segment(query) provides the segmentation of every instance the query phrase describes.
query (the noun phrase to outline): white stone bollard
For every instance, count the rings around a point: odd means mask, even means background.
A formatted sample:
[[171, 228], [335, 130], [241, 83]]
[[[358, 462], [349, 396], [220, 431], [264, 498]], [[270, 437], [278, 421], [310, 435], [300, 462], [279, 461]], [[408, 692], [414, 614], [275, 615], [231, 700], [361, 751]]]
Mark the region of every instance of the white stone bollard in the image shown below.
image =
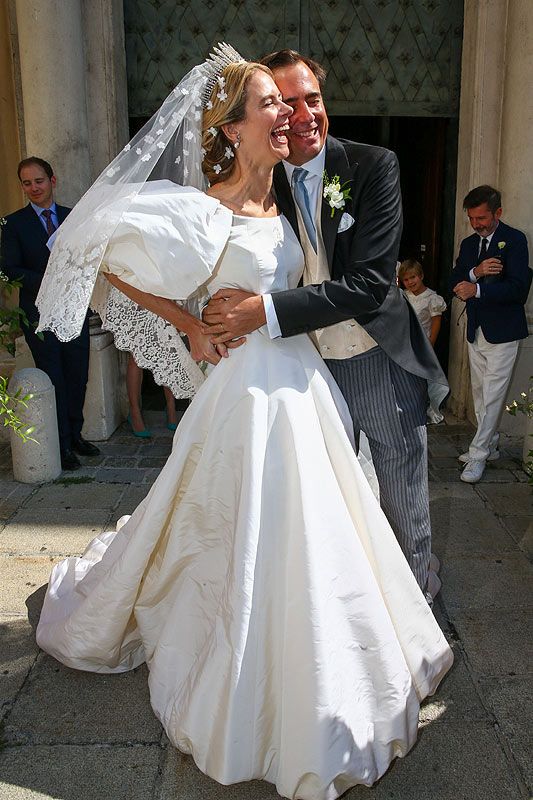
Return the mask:
[[12, 396], [20, 389], [23, 396], [30, 393], [34, 396], [28, 402], [28, 408], [17, 409], [17, 415], [27, 425], [36, 427], [31, 435], [36, 441], [24, 441], [11, 430], [11, 447], [14, 476], [16, 480], [26, 483], [41, 483], [53, 480], [61, 474], [61, 465], [54, 386], [47, 374], [37, 368], [26, 368], [15, 372], [9, 384], [9, 392]]

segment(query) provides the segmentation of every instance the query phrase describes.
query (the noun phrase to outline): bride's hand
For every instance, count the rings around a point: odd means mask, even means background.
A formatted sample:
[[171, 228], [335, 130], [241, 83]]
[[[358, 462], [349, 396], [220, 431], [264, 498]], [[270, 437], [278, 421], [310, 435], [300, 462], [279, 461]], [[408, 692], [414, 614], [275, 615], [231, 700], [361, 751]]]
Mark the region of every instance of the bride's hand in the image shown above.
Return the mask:
[[212, 344], [211, 340], [212, 334], [202, 332], [207, 329], [207, 326], [195, 327], [194, 330], [187, 332], [187, 336], [189, 341], [190, 354], [195, 362], [204, 361], [213, 364], [217, 364], [221, 358], [216, 346]]

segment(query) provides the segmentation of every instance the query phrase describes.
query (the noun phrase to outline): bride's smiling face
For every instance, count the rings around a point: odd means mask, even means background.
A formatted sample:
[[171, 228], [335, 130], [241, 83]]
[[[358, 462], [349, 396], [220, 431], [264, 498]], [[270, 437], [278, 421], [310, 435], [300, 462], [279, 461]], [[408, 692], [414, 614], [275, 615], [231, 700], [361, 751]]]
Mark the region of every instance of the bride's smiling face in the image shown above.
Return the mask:
[[279, 161], [288, 157], [289, 151], [287, 135], [289, 117], [293, 109], [283, 102], [280, 92], [272, 78], [262, 70], [257, 70], [249, 79], [246, 91], [245, 120], [225, 126], [227, 136], [234, 142], [239, 138], [240, 142], [235, 154], [242, 164], [265, 166], [271, 168]]

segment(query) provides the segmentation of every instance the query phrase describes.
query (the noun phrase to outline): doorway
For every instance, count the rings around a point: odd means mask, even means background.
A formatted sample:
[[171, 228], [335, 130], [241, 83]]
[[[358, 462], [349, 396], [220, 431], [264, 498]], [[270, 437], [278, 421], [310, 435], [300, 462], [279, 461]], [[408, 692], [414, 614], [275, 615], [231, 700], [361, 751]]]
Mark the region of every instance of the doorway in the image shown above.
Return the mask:
[[[394, 151], [399, 160], [404, 222], [399, 259], [414, 258], [422, 264], [427, 285], [450, 301], [448, 282], [453, 261], [458, 122], [457, 118], [431, 117], [402, 117], [330, 116], [330, 133], [335, 136], [384, 147]], [[442, 365], [446, 365], [448, 360], [449, 318], [445, 313], [436, 347], [437, 354]]]

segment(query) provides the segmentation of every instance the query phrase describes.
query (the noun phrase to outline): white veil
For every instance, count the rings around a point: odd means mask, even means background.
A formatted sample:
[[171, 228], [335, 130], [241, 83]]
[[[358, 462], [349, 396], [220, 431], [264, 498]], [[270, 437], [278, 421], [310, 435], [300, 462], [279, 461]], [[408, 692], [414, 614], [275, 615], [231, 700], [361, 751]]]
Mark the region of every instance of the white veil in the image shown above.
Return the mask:
[[38, 331], [50, 330], [63, 342], [79, 336], [89, 306], [100, 314], [104, 327], [114, 333], [117, 347], [133, 352], [137, 364], [151, 370], [157, 383], [169, 386], [176, 397], [191, 397], [203, 380], [203, 373], [191, 358], [176, 329], [164, 320], [138, 306], [109, 284], [98, 272], [109, 242], [122, 217], [148, 181], [166, 179], [180, 185], [206, 190], [207, 181], [202, 171], [202, 111], [224, 65], [245, 60], [232, 48], [223, 42], [204, 63], [193, 68], [170, 94], [156, 113], [114, 159], [82, 197], [55, 234], [49, 262], [36, 302], [40, 315]]

